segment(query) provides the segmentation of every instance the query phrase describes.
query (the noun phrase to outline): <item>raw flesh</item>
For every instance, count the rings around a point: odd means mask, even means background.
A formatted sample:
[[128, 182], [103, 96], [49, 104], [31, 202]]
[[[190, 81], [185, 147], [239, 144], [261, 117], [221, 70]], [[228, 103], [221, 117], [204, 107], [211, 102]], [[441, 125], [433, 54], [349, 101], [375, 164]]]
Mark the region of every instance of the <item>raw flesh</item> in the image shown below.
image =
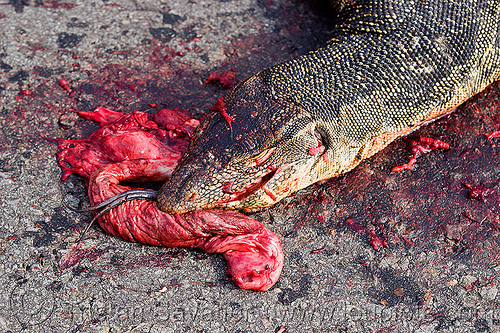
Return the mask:
[[[125, 182], [161, 182], [166, 180], [171, 174], [189, 143], [190, 136], [199, 123], [184, 110], [174, 109], [163, 109], [152, 115], [138, 111], [128, 115], [100, 107], [93, 112], [77, 111], [80, 116], [99, 122], [101, 127], [86, 140], [74, 140], [58, 139], [59, 149], [58, 160], [64, 171], [63, 180], [74, 172], [86, 179], [91, 206], [132, 188], [119, 184]], [[223, 253], [228, 265], [228, 272], [240, 288], [262, 291], [269, 289], [278, 280], [283, 264], [283, 254], [279, 238], [261, 223], [239, 212], [218, 210], [202, 210], [184, 214], [169, 215], [159, 210], [154, 201], [144, 200], [136, 200], [126, 202], [108, 212], [98, 219], [100, 226], [108, 233], [127, 240], [156, 246], [197, 248], [210, 253]]]

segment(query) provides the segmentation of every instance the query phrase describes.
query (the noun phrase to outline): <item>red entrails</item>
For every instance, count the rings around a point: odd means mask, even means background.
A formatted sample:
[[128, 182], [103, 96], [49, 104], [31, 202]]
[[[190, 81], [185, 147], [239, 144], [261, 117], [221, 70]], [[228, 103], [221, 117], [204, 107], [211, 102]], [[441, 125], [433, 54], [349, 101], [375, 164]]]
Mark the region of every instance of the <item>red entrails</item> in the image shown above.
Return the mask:
[[[188, 145], [190, 134], [199, 123], [184, 110], [174, 109], [162, 109], [153, 115], [138, 111], [126, 115], [103, 108], [98, 108], [93, 112], [78, 111], [80, 115], [99, 122], [101, 127], [86, 140], [57, 139], [60, 150], [58, 159], [66, 177], [73, 172], [84, 177], [88, 188], [91, 206], [131, 189], [122, 182], [163, 182], [170, 176]], [[126, 202], [111, 210], [98, 219], [100, 226], [107, 232], [130, 241], [159, 246], [176, 247], [194, 247], [210, 253], [222, 253], [227, 260], [229, 273], [236, 284], [243, 289], [267, 290], [278, 280], [283, 264], [283, 254], [279, 238], [261, 223], [239, 212], [218, 210], [201, 210], [183, 214], [167, 214], [159, 210], [155, 202], [148, 200], [135, 200]], [[90, 261], [97, 259], [104, 252], [97, 250], [75, 248], [59, 267], [60, 271], [71, 268], [86, 258]], [[246, 187], [242, 190], [230, 195], [236, 199], [250, 195], [262, 187], [275, 174], [271, 171], [257, 182]], [[226, 191], [231, 191], [232, 181], [224, 186]], [[196, 201], [196, 193], [190, 198]]]
[[214, 111], [222, 113], [221, 114], [228, 124], [230, 129], [232, 135], [232, 127], [231, 123], [235, 121], [233, 119], [229, 114], [228, 115], [225, 107], [226, 103], [223, 100], [223, 96], [219, 98], [215, 104], [210, 110], [210, 111]]

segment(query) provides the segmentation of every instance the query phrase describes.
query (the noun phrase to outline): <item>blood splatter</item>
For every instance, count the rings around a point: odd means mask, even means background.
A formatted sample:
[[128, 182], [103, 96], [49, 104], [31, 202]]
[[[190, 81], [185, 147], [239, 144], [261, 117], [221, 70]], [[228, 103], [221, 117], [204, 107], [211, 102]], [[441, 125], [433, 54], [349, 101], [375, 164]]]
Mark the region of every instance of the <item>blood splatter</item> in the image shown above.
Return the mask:
[[393, 167], [390, 172], [399, 172], [406, 169], [411, 170], [413, 169], [417, 158], [421, 155], [429, 152], [435, 149], [441, 148], [442, 149], [448, 149], [450, 148], [449, 144], [440, 140], [427, 137], [420, 137], [418, 141], [416, 140], [411, 140], [410, 143], [411, 151], [414, 156], [410, 158], [409, 162], [400, 166]]
[[210, 111], [214, 111], [222, 113], [221, 114], [228, 124], [231, 132], [232, 134], [232, 124], [230, 123], [234, 123], [234, 121], [232, 117], [228, 114], [226, 109], [225, 107], [225, 103], [223, 100], [223, 96], [219, 98], [215, 104], [210, 110]]
[[388, 245], [387, 241], [383, 239], [379, 236], [372, 230], [370, 230], [363, 226], [359, 224], [352, 218], [348, 218], [345, 222], [346, 226], [360, 234], [367, 234], [369, 242], [376, 251], [382, 247], [388, 247]]
[[65, 78], [61, 78], [59, 81], [60, 86], [64, 89], [69, 92], [70, 90], [71, 92], [71, 89], [69, 85], [69, 83]]
[[239, 81], [237, 78], [236, 72], [234, 71], [225, 71], [220, 74], [216, 72], [212, 72], [204, 83], [204, 84], [213, 83], [220, 83], [222, 88], [226, 89], [231, 88], [237, 85]]

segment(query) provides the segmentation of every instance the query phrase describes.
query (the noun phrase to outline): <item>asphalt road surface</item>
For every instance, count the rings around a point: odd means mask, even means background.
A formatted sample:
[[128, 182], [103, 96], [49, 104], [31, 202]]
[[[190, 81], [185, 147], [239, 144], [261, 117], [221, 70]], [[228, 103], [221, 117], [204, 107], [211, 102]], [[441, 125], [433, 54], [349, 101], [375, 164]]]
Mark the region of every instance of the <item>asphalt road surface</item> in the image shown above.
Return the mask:
[[[203, 84], [211, 72], [234, 71], [241, 80], [275, 63], [287, 60], [316, 48], [329, 39], [333, 24], [324, 6], [299, 0], [263, 0], [73, 1], [12, 0], [0, 2], [0, 332], [478, 332], [500, 331], [499, 260], [500, 230], [500, 173], [498, 139], [484, 135], [500, 128], [500, 91], [497, 83], [461, 107], [458, 111], [396, 142], [348, 174], [304, 190], [273, 207], [253, 215], [281, 238], [286, 259], [279, 283], [265, 293], [240, 290], [228, 278], [223, 257], [193, 250], [160, 248], [131, 243], [105, 234], [98, 226], [93, 227], [83, 242], [75, 242], [92, 215], [75, 213], [62, 206], [63, 199], [73, 205], [86, 205], [88, 200], [83, 180], [75, 176], [61, 182], [62, 172], [56, 160], [57, 145], [50, 138], [85, 139], [98, 125], [77, 117], [71, 110], [90, 110], [102, 106], [128, 113], [138, 110], [153, 112], [161, 107], [188, 109], [194, 117], [201, 117], [227, 89], [217, 83]], [[450, 149], [437, 149], [418, 158], [415, 169], [392, 173], [392, 167], [406, 163], [411, 155], [408, 145], [422, 136], [439, 139], [450, 144]]]

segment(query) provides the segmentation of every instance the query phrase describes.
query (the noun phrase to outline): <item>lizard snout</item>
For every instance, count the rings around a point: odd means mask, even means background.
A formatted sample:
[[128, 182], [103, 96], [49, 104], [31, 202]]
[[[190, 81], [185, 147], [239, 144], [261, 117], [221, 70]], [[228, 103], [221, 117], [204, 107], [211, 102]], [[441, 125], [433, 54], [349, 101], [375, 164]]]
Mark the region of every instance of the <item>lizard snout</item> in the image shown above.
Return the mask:
[[198, 172], [195, 170], [188, 171], [184, 169], [182, 173], [174, 173], [170, 179], [163, 185], [158, 194], [157, 203], [158, 208], [163, 211], [170, 214], [180, 214], [189, 212], [195, 210], [209, 208], [210, 195], [207, 195], [207, 181], [204, 181], [204, 176], [202, 172]]

